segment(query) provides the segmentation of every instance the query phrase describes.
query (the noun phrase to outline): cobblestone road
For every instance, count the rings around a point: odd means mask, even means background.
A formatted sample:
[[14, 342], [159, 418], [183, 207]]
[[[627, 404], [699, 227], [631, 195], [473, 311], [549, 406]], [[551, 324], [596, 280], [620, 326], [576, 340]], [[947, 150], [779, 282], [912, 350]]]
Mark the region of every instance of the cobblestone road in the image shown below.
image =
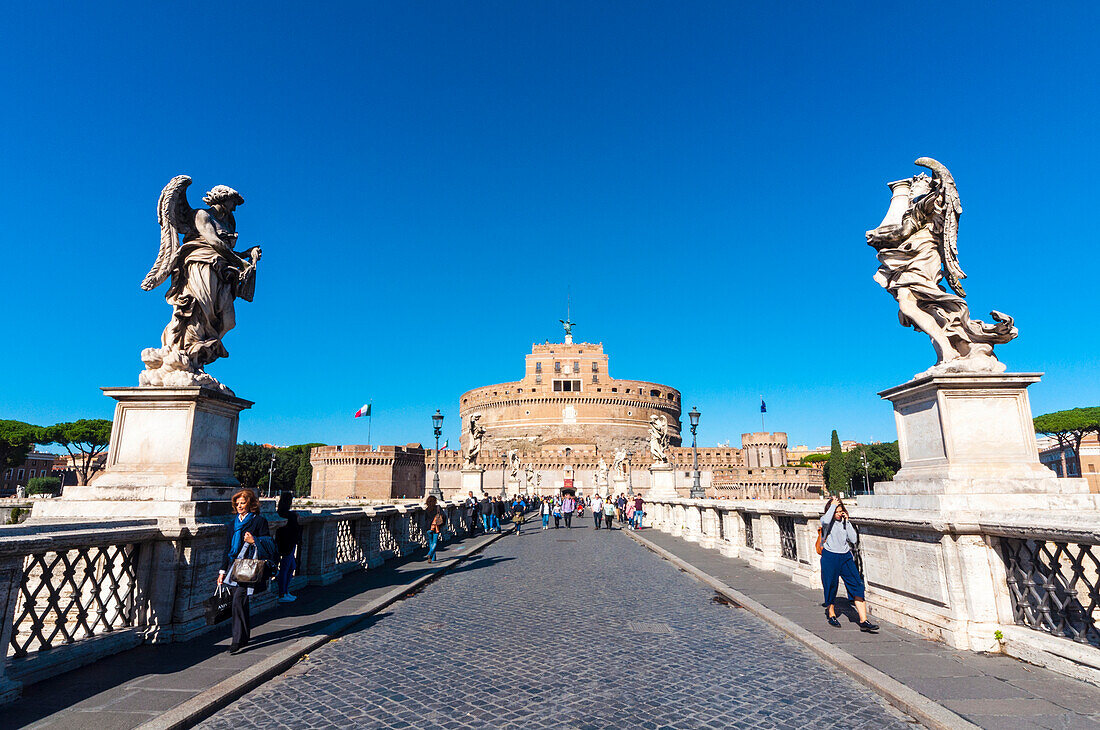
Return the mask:
[[582, 528], [541, 531], [529, 524], [523, 536], [509, 536], [412, 598], [402, 601], [368, 627], [325, 646], [282, 677], [254, 691], [203, 724], [204, 728], [579, 728], [912, 728], [906, 719], [881, 700], [747, 612], [713, 602], [714, 593], [618, 532], [594, 531], [587, 519]]

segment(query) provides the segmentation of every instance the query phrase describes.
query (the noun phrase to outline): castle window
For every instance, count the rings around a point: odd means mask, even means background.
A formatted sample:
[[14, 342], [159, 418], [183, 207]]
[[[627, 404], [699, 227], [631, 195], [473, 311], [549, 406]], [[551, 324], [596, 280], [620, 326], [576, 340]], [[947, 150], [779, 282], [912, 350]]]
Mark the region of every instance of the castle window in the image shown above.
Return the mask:
[[593, 372], [591, 382], [593, 383], [597, 383], [598, 381], [598, 376], [595, 372], [594, 374]]
[[670, 393], [668, 395], [668, 399], [671, 401], [675, 401], [675, 397], [674, 394]]
[[573, 370], [574, 372], [579, 374], [580, 370], [580, 363], [575, 361], [573, 364]]
[[617, 389], [617, 387], [613, 387], [611, 390], [611, 392], [618, 392]]
[[661, 394], [659, 390], [651, 390], [650, 393], [651, 397], [654, 397], [659, 398]]
[[535, 378], [536, 385], [537, 384], [541, 384], [542, 382], [542, 376], [541, 374], [537, 374]]
[[598, 373], [599, 371], [598, 363], [594, 361], [594, 362], [591, 363], [591, 368], [593, 373]]
[[535, 372], [537, 373], [541, 373], [542, 371], [542, 363], [540, 362], [536, 362]]
[[561, 371], [561, 363], [556, 361], [554, 363], [554, 372], [556, 373], [560, 373]]
[[631, 393], [631, 389], [629, 388], [627, 388], [625, 392], [627, 393]]

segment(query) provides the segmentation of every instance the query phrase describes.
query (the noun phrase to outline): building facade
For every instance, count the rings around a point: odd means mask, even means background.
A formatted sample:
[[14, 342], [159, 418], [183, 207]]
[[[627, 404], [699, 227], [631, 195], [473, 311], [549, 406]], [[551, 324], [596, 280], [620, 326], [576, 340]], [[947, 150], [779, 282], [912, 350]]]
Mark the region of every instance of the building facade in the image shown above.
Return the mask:
[[56, 476], [53, 472], [58, 456], [54, 454], [32, 451], [27, 456], [23, 463], [15, 467], [5, 468], [1, 474], [2, 478], [0, 482], [0, 496], [11, 496], [16, 494], [19, 486], [26, 488], [30, 478]]
[[1041, 462], [1053, 471], [1059, 477], [1082, 477], [1086, 479], [1092, 493], [1100, 493], [1100, 435], [1091, 432], [1083, 437], [1080, 447], [1080, 470], [1079, 472], [1074, 446], [1061, 446], [1056, 438], [1048, 436], [1039, 438], [1037, 442]]

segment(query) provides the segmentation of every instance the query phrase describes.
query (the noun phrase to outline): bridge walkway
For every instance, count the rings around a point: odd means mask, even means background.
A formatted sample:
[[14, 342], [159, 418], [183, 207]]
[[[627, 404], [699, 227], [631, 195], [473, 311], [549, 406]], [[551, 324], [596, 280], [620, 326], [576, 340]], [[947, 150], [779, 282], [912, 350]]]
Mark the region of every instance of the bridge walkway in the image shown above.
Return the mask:
[[507, 536], [413, 597], [378, 615], [369, 630], [351, 633], [315, 652], [286, 675], [245, 696], [201, 725], [208, 730], [255, 728], [575, 728], [587, 730], [633, 728], [907, 728], [913, 725], [881, 698], [754, 615], [714, 601], [715, 592], [616, 531], [594, 531], [588, 519], [566, 529], [542, 531], [528, 524], [521, 536]]

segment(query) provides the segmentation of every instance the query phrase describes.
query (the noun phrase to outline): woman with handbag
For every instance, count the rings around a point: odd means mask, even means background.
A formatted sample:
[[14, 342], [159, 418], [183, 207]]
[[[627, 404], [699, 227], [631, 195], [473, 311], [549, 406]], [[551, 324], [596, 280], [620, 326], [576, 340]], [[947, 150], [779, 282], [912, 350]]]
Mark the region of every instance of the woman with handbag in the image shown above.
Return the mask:
[[850, 547], [858, 542], [858, 533], [850, 522], [846, 508], [838, 497], [832, 496], [825, 513], [821, 518], [818, 551], [821, 556], [821, 575], [825, 598], [827, 623], [838, 628], [840, 623], [836, 616], [835, 604], [839, 581], [843, 577], [849, 599], [854, 603], [860, 620], [859, 627], [862, 631], [872, 633], [880, 628], [870, 621], [864, 597], [865, 587]]
[[425, 515], [425, 521], [428, 526], [427, 538], [428, 544], [428, 554], [429, 562], [436, 562], [436, 549], [441, 536], [442, 528], [445, 522], [445, 517], [442, 508], [438, 507], [436, 496], [429, 495], [426, 499], [424, 511]]
[[[256, 591], [267, 590], [267, 579], [261, 569], [258, 581], [244, 582], [244, 571], [256, 569], [253, 564], [258, 556], [260, 538], [265, 538], [274, 545], [269, 535], [269, 527], [265, 518], [260, 515], [260, 503], [254, 492], [249, 489], [241, 489], [232, 496], [231, 503], [235, 515], [228, 529], [227, 543], [217, 581], [218, 586], [225, 583], [231, 587], [232, 601], [232, 637], [230, 653], [235, 655], [249, 643], [250, 633], [249, 597]], [[245, 557], [250, 553], [254, 555], [252, 559]], [[247, 577], [257, 578], [254, 574]]]

